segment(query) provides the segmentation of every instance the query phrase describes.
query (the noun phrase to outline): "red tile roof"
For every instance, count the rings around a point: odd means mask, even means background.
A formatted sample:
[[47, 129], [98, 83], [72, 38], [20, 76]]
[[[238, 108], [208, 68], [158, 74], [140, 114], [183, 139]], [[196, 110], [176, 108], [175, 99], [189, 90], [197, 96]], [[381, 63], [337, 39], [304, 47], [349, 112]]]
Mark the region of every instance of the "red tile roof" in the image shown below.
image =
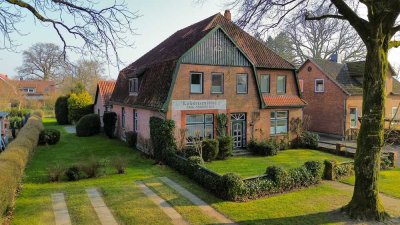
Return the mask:
[[5, 80], [9, 80], [8, 76], [5, 74], [1, 74], [0, 72], [0, 79]]
[[[174, 69], [179, 58], [216, 27], [221, 27], [247, 56], [252, 63], [257, 67], [295, 70], [294, 66], [275, 53], [266, 46], [219, 13], [212, 16], [176, 32], [137, 60], [121, 71], [118, 77], [115, 90], [112, 95], [111, 101], [132, 106], [143, 106], [147, 108], [161, 109], [167, 99], [169, 91], [171, 87]], [[140, 78], [140, 90], [138, 96], [129, 96], [128, 90], [128, 79], [135, 76]]]
[[53, 93], [55, 92], [55, 82], [53, 81], [33, 80], [10, 80], [19, 90], [25, 88], [35, 88], [36, 92], [34, 93], [25, 93], [28, 95], [41, 95]]
[[290, 106], [288, 107], [297, 106], [305, 106], [306, 104], [307, 103], [298, 96], [289, 96], [283, 95], [273, 96], [267, 95], [269, 96], [263, 96], [264, 101], [267, 107], [279, 107]]
[[[98, 80], [96, 95], [95, 101], [97, 101], [97, 97], [100, 92], [100, 95], [103, 105], [106, 105], [111, 97], [112, 94], [114, 90], [116, 82], [114, 81], [110, 81], [100, 80], [99, 82]], [[96, 105], [96, 102], [95, 103]]]

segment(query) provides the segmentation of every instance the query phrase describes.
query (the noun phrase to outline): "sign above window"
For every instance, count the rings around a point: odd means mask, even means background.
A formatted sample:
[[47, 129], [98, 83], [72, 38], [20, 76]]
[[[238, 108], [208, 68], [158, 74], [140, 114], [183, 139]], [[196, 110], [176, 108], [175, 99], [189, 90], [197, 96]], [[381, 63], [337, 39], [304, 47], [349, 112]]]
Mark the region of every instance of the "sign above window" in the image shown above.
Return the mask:
[[172, 103], [172, 110], [226, 110], [226, 100], [173, 100]]

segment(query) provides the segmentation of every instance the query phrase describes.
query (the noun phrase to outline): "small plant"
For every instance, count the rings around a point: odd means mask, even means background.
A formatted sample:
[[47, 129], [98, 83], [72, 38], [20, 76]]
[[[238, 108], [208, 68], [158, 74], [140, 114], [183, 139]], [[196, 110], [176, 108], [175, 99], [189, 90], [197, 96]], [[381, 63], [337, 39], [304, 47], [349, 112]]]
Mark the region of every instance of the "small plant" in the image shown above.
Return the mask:
[[60, 139], [60, 131], [55, 129], [45, 129], [40, 133], [39, 140], [39, 144], [43, 145], [47, 144], [52, 145], [57, 144]]
[[75, 165], [70, 167], [66, 170], [65, 175], [67, 176], [67, 180], [70, 181], [75, 181], [80, 179], [80, 168], [77, 166]]
[[203, 149], [202, 154], [203, 152], [202, 158], [203, 156], [204, 161], [210, 161], [214, 160], [217, 156], [219, 151], [219, 144], [218, 140], [214, 139], [205, 139], [203, 142]]
[[202, 159], [200, 156], [192, 156], [188, 158], [188, 160], [191, 164], [198, 165], [203, 165], [204, 163], [203, 157]]
[[118, 156], [114, 158], [113, 159], [111, 162], [112, 166], [115, 168], [118, 174], [124, 174], [126, 170], [127, 165], [128, 167], [128, 162], [127, 158], [126, 158], [122, 156]]
[[48, 168], [47, 167], [48, 177], [50, 182], [59, 182], [64, 174], [65, 172], [65, 168], [59, 164], [57, 164], [52, 166]]
[[80, 165], [80, 169], [86, 174], [88, 178], [93, 178], [99, 176], [100, 172], [100, 170], [103, 166], [99, 159], [92, 156], [86, 161], [81, 163]]

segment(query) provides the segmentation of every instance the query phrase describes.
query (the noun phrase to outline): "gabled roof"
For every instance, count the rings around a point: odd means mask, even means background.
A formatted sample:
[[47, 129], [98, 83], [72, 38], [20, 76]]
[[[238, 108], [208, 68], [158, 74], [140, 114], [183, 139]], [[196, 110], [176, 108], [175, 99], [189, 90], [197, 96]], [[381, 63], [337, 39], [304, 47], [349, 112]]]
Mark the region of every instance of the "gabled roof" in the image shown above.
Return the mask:
[[99, 80], [97, 86], [96, 95], [94, 105], [95, 103], [96, 105], [99, 94], [103, 105], [107, 105], [110, 99], [115, 87], [116, 82], [114, 81]]
[[[164, 104], [167, 100], [169, 91], [173, 80], [173, 75], [179, 59], [210, 32], [216, 27], [220, 27], [232, 40], [248, 58], [255, 67], [295, 70], [294, 66], [282, 58], [256, 39], [244, 31], [219, 13], [212, 16], [176, 32], [168, 38], [134, 62], [120, 72], [116, 85], [115, 91], [112, 93], [111, 101], [126, 105], [146, 107], [156, 109], [162, 109]], [[128, 90], [128, 79], [131, 77], [139, 77], [140, 87], [138, 96], [129, 96]]]
[[35, 88], [37, 92], [33, 93], [26, 93], [29, 95], [42, 95], [50, 93], [53, 93], [55, 90], [55, 83], [54, 81], [34, 80], [9, 80], [18, 88], [16, 89], [31, 88]]

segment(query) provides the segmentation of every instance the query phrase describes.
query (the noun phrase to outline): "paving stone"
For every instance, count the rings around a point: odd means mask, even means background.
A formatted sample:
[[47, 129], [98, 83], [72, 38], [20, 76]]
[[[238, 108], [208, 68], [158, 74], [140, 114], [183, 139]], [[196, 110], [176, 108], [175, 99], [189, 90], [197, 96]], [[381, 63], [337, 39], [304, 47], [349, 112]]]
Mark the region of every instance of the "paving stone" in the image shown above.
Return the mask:
[[166, 214], [166, 215], [172, 219], [172, 223], [176, 225], [188, 225], [189, 223], [185, 220], [183, 218], [170, 204], [160, 197], [142, 182], [138, 181], [135, 183], [141, 188], [143, 192], [146, 196], [163, 210]]
[[174, 181], [166, 177], [160, 177], [159, 179], [165, 183], [165, 184], [174, 189], [183, 196], [190, 200], [192, 203], [196, 205], [208, 215], [217, 219], [219, 223], [226, 224], [237, 224], [213, 208], [205, 202]]
[[52, 194], [52, 202], [53, 210], [55, 217], [55, 221], [56, 225], [71, 225], [71, 222], [67, 207], [64, 196], [64, 193], [54, 193], [56, 194]]
[[96, 188], [89, 188], [91, 189], [86, 189], [86, 191], [88, 195], [92, 205], [102, 225], [116, 225], [118, 224], [112, 214], [108, 207], [106, 205], [102, 198], [100, 193], [98, 192]]

